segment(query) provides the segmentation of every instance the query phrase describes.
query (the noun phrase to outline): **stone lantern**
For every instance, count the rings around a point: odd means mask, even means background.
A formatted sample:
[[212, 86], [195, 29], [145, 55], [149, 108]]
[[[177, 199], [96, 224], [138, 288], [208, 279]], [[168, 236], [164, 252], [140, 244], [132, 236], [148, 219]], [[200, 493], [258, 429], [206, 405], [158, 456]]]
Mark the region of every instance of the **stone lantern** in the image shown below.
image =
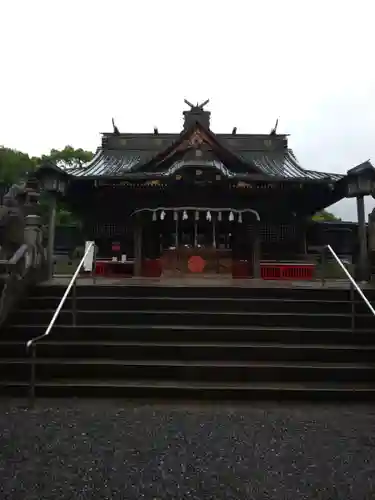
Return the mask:
[[357, 203], [358, 225], [359, 247], [359, 255], [357, 271], [358, 273], [357, 278], [361, 281], [366, 281], [369, 277], [368, 249], [367, 240], [367, 234], [365, 218], [365, 214], [364, 197], [372, 194], [375, 186], [375, 169], [369, 161], [367, 161], [351, 169], [347, 173], [347, 198], [356, 198]]
[[41, 165], [38, 177], [43, 191], [48, 193], [49, 197], [48, 237], [47, 255], [48, 271], [48, 277], [50, 280], [53, 276], [54, 260], [54, 244], [55, 238], [56, 216], [57, 199], [65, 194], [67, 186], [67, 175], [52, 164], [47, 164]]

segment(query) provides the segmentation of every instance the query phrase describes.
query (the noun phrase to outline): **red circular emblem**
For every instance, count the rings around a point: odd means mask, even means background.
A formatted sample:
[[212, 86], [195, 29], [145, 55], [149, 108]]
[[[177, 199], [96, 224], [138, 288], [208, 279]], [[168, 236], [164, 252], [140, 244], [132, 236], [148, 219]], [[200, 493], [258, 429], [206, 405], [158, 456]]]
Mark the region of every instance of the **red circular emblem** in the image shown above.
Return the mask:
[[204, 269], [206, 264], [205, 260], [200, 256], [192, 256], [188, 261], [188, 268], [190, 272], [195, 273], [199, 273], [203, 272]]

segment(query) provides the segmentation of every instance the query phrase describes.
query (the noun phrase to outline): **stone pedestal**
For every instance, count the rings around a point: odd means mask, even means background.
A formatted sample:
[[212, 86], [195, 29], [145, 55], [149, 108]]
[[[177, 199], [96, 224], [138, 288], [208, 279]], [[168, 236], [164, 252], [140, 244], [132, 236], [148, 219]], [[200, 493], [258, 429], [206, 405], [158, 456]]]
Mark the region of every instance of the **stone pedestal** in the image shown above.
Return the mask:
[[45, 248], [43, 246], [43, 240], [42, 221], [40, 216], [35, 214], [31, 215], [27, 215], [25, 218], [24, 241], [30, 248], [30, 264], [32, 267], [40, 269], [43, 278], [47, 277], [46, 256]]

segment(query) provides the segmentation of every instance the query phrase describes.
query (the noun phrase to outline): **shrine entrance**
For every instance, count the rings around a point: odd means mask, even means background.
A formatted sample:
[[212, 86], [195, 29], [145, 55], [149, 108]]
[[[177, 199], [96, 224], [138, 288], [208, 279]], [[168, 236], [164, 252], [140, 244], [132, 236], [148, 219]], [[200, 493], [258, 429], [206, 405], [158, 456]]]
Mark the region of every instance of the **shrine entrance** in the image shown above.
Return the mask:
[[240, 210], [229, 208], [207, 208], [195, 207], [161, 208], [153, 210], [145, 209], [149, 216], [142, 215], [145, 222], [143, 230], [143, 259], [159, 259], [162, 277], [226, 276], [233, 276], [233, 261], [239, 261], [251, 268], [247, 273], [251, 275], [254, 267], [254, 259], [256, 255], [254, 248], [254, 243], [249, 236], [247, 229], [247, 224], [250, 220], [252, 224], [260, 219], [258, 213], [250, 209]]

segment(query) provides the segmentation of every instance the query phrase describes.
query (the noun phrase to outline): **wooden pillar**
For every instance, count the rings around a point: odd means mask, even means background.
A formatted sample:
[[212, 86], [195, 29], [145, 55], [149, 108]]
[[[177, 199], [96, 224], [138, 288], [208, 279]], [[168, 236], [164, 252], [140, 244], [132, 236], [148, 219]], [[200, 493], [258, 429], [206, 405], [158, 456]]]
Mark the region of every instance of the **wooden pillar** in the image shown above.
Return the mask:
[[364, 196], [357, 196], [356, 202], [357, 200], [358, 226], [359, 248], [358, 271], [357, 273], [359, 281], [366, 281], [368, 278], [368, 257], [367, 238], [367, 234], [365, 221], [365, 217]]
[[213, 248], [215, 248], [217, 247], [217, 243], [216, 226], [216, 220], [214, 216], [213, 215], [211, 220], [212, 226], [212, 244]]
[[174, 216], [175, 224], [175, 248], [177, 249], [179, 245], [179, 213], [178, 211], [174, 211], [173, 216]]
[[136, 214], [134, 222], [134, 276], [141, 276], [142, 270], [142, 228], [140, 214]]
[[261, 251], [260, 228], [260, 223], [261, 222], [257, 221], [254, 225], [254, 229], [253, 250], [253, 271], [254, 277], [255, 279], [259, 279], [261, 277], [260, 268]]
[[369, 215], [368, 218], [368, 237], [369, 267], [369, 276], [372, 281], [375, 277], [375, 208]]

